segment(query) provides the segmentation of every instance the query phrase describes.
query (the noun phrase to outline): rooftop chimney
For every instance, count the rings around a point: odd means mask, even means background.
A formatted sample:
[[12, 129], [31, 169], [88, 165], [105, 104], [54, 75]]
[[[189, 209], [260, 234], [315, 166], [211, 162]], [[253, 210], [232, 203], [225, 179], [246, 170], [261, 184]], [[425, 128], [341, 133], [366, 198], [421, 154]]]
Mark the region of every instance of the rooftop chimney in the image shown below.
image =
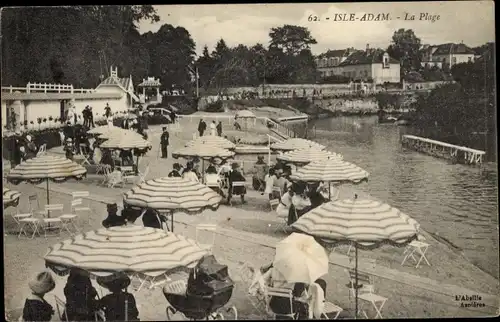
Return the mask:
[[110, 68], [110, 76], [113, 77], [118, 77], [117, 68], [116, 66], [114, 69], [112, 65]]
[[369, 52], [370, 49], [369, 44], [366, 44], [366, 52]]

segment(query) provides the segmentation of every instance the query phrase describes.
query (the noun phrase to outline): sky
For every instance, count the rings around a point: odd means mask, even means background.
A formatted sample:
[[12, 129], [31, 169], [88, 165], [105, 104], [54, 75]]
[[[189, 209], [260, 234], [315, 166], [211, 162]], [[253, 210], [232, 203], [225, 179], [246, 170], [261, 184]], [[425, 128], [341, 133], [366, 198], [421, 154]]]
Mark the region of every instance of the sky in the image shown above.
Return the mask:
[[[494, 8], [494, 1], [435, 1], [429, 2], [329, 3], [257, 4], [189, 5], [154, 5], [161, 20], [157, 23], [139, 22], [139, 31], [142, 33], [150, 31], [156, 32], [164, 23], [187, 28], [196, 44], [196, 51], [199, 55], [206, 44], [211, 52], [219, 39], [223, 38], [230, 47], [242, 44], [251, 46], [257, 43], [269, 44], [269, 29], [287, 24], [307, 27], [318, 43], [311, 47], [313, 54], [319, 54], [329, 49], [342, 49], [350, 47], [363, 49], [367, 46], [386, 48], [389, 44], [394, 31], [400, 28], [412, 29], [424, 44], [458, 43], [462, 41], [469, 46], [474, 47], [494, 40], [495, 35]], [[336, 14], [354, 14], [355, 19], [362, 19], [364, 14], [379, 14], [377, 13], [389, 14], [391, 21], [333, 21]], [[439, 16], [439, 20], [419, 20], [421, 15], [429, 18]], [[310, 16], [317, 16], [319, 21], [308, 21]], [[406, 16], [410, 19], [413, 14], [416, 20], [404, 20]]]

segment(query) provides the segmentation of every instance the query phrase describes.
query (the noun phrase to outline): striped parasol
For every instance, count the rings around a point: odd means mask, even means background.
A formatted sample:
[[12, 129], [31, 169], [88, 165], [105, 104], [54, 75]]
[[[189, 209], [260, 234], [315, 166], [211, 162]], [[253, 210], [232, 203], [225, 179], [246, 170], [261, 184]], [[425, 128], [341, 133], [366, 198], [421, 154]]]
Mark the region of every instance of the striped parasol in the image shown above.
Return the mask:
[[197, 145], [192, 145], [178, 149], [178, 150], [172, 153], [173, 158], [178, 158], [180, 157], [185, 158], [189, 158], [198, 157], [204, 160], [207, 159], [211, 159], [211, 158], [224, 160], [233, 157], [235, 153], [226, 149], [215, 146], [205, 145], [199, 144]]
[[[325, 203], [303, 215], [292, 225], [294, 229], [315, 237], [324, 243], [331, 244], [340, 244], [347, 243], [355, 246], [355, 269], [357, 280], [358, 260], [358, 247], [370, 249], [386, 244], [401, 246], [405, 245], [417, 238], [418, 228], [418, 223], [405, 214], [387, 204], [372, 200], [359, 200], [355, 194], [354, 199], [342, 200]], [[356, 313], [358, 308], [358, 294], [356, 289]]]
[[225, 149], [235, 149], [236, 145], [232, 142], [222, 137], [211, 135], [207, 135], [209, 136], [202, 136], [190, 141], [186, 144], [186, 147], [196, 145], [209, 145], [219, 147]]
[[195, 241], [173, 233], [168, 233], [160, 229], [133, 225], [126, 225], [117, 227], [103, 228], [81, 234], [69, 239], [51, 246], [45, 257], [46, 266], [50, 268], [60, 275], [66, 275], [71, 267], [79, 268], [87, 271], [95, 277], [112, 275], [117, 272], [124, 272], [130, 274], [140, 274], [154, 277], [180, 268], [192, 266], [207, 253]]
[[17, 207], [21, 195], [20, 192], [12, 190], [5, 188], [3, 188], [3, 209], [7, 208], [11, 206]]
[[144, 140], [142, 136], [136, 132], [132, 130], [124, 129], [119, 128], [119, 130], [113, 130], [103, 133], [99, 135], [99, 138], [104, 139], [118, 139], [122, 136], [126, 136], [128, 138], [132, 138], [135, 140]]
[[315, 161], [322, 161], [330, 159], [343, 160], [343, 155], [324, 150], [320, 150], [316, 148], [308, 148], [306, 149], [300, 149], [287, 152], [282, 155], [277, 156], [277, 159], [285, 162], [298, 165], [303, 165]]
[[137, 149], [144, 150], [151, 149], [152, 146], [150, 142], [145, 140], [139, 135], [128, 134], [126, 135], [111, 135], [111, 137], [100, 145], [101, 148], [116, 149], [124, 150], [133, 149]]
[[241, 110], [236, 113], [236, 117], [239, 118], [256, 118], [256, 115], [252, 112], [249, 110]]
[[48, 155], [41, 155], [23, 162], [10, 171], [7, 177], [8, 181], [16, 185], [22, 182], [28, 182], [36, 184], [46, 181], [47, 199], [47, 204], [50, 204], [50, 198], [49, 181], [59, 182], [63, 182], [69, 179], [81, 180], [86, 175], [87, 171], [84, 167], [64, 157]]
[[122, 128], [115, 126], [111, 125], [102, 125], [89, 130], [89, 131], [86, 132], [89, 134], [96, 134], [98, 135], [106, 133], [112, 131], [119, 131], [123, 130]]
[[290, 151], [300, 149], [306, 149], [315, 148], [320, 150], [324, 150], [325, 146], [310, 140], [299, 138], [292, 138], [286, 140], [282, 142], [275, 143], [271, 145], [271, 149], [273, 150], [282, 151]]
[[314, 161], [297, 170], [290, 176], [291, 180], [297, 181], [314, 182], [331, 182], [342, 183], [346, 182], [357, 183], [368, 180], [369, 173], [356, 165], [346, 161], [335, 159], [328, 159], [320, 161]]
[[206, 209], [218, 210], [217, 209], [221, 201], [220, 195], [210, 188], [200, 183], [187, 179], [176, 177], [165, 177], [156, 179], [149, 180], [136, 186], [124, 194], [123, 205], [138, 209], [145, 209], [150, 208], [160, 212], [172, 213], [171, 222], [173, 232], [173, 212], [184, 212], [190, 214], [196, 214], [201, 212]]

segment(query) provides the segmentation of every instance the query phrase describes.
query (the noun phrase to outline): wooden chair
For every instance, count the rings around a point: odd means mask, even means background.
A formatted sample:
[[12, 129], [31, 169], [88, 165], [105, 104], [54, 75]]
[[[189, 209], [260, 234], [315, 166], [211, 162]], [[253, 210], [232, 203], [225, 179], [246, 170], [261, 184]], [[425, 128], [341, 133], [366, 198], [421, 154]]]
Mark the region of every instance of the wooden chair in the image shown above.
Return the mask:
[[[76, 198], [78, 199], [73, 199], [71, 203], [71, 208], [72, 212], [70, 213], [59, 216], [59, 218], [61, 221], [61, 230], [64, 229], [72, 236], [75, 233], [79, 233], [79, 230], [76, 224], [76, 220], [79, 216], [72, 211], [82, 205], [82, 201], [83, 202], [81, 198]], [[72, 229], [73, 227], [74, 231], [73, 233]]]
[[[285, 314], [285, 316], [295, 319], [296, 318], [296, 314], [294, 313], [293, 302], [293, 289], [268, 287], [267, 290], [267, 295], [270, 297], [279, 297], [289, 299], [290, 307], [290, 313]], [[276, 319], [276, 315], [282, 315], [274, 313], [268, 303], [268, 310], [272, 312], [273, 312], [274, 316], [274, 319]]]
[[[196, 240], [199, 245], [204, 249], [212, 253], [213, 248], [215, 243], [215, 238], [217, 226], [216, 224], [199, 224], [197, 225], [196, 226]], [[200, 235], [203, 231], [211, 232], [211, 244], [201, 243], [199, 239]]]
[[345, 269], [350, 281], [348, 285], [349, 299], [351, 295], [355, 298], [355, 290], [358, 289], [358, 297], [361, 301], [361, 305], [358, 308], [359, 311], [362, 311], [366, 318], [369, 318], [366, 312], [363, 308], [363, 302], [371, 303], [376, 312], [375, 318], [382, 318], [381, 311], [383, 307], [387, 300], [387, 298], [381, 296], [374, 293], [374, 287], [372, 278], [369, 274], [363, 273], [358, 271], [357, 277], [358, 283], [356, 283], [355, 275], [356, 273], [354, 269]]
[[279, 199], [271, 199], [270, 201], [269, 199], [270, 208], [271, 206], [271, 211], [276, 211], [277, 206], [279, 205], [280, 201]]
[[[66, 303], [62, 300], [56, 295], [54, 295], [56, 306], [57, 314], [60, 320], [63, 321], [69, 322], [69, 321], [66, 310]], [[62, 313], [61, 311], [62, 309]]]
[[148, 164], [143, 172], [139, 171], [138, 173], [139, 179], [139, 184], [145, 182], [146, 180], [146, 178], [149, 173], [150, 169], [149, 164]]
[[[233, 181], [231, 187], [231, 197], [235, 195], [234, 192], [234, 188], [237, 187], [244, 187], [246, 186], [246, 182], [244, 181]], [[233, 198], [231, 198], [230, 200], [230, 204], [232, 207], [232, 202]]]
[[104, 312], [101, 310], [96, 310], [94, 314], [95, 314], [95, 321], [99, 322], [102, 321], [106, 321], [106, 318]]
[[[43, 215], [43, 217], [40, 222], [41, 222], [45, 237], [47, 237], [47, 231], [53, 229], [57, 231], [59, 236], [62, 232], [63, 224], [60, 216], [63, 215], [64, 205], [62, 204], [49, 204], [45, 205], [45, 209]], [[54, 212], [59, 214], [57, 216], [53, 216]], [[48, 216], [51, 215], [51, 217]]]
[[71, 212], [72, 214], [76, 214], [85, 212], [89, 215], [87, 218], [87, 223], [89, 223], [90, 217], [90, 214], [94, 214], [94, 210], [91, 208], [88, 200], [85, 202], [84, 200], [89, 198], [90, 196], [90, 192], [88, 191], [76, 191], [72, 192], [72, 202], [80, 198], [81, 202], [82, 203], [78, 202], [74, 205], [72, 203]]

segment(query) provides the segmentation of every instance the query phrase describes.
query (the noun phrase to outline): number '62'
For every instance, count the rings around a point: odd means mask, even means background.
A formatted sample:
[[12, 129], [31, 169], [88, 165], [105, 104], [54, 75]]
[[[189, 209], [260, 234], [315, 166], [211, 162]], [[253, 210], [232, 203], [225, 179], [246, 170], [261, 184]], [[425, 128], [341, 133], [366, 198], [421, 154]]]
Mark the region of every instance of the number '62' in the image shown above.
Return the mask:
[[319, 20], [318, 16], [314, 15], [310, 15], [308, 18], [308, 21], [311, 22], [315, 21], [319, 21]]

